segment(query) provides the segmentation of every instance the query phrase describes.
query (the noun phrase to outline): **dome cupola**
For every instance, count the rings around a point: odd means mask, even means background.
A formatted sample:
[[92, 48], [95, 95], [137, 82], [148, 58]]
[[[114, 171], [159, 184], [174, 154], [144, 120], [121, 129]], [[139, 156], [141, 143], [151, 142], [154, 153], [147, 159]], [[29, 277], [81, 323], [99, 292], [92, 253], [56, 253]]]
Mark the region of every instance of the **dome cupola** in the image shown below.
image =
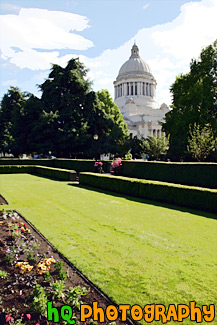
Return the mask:
[[139, 50], [138, 47], [134, 42], [134, 44], [131, 50], [131, 54], [130, 59], [136, 58], [140, 58], [139, 54]]
[[131, 50], [131, 55], [129, 59], [121, 66], [117, 79], [118, 80], [124, 78], [141, 75], [152, 76], [151, 70], [147, 63], [142, 60], [139, 54], [139, 49], [135, 42]]

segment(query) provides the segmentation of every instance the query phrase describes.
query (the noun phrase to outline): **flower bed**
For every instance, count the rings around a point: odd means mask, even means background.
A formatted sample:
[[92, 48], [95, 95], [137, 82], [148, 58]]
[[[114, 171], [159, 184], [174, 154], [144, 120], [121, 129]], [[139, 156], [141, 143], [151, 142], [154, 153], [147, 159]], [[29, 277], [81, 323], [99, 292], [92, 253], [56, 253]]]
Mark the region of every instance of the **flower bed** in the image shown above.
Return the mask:
[[[39, 325], [56, 323], [47, 320], [47, 302], [52, 301], [54, 307], [59, 311], [63, 305], [67, 305], [71, 306], [73, 313], [72, 319], [78, 324], [80, 320], [80, 306], [82, 303], [90, 305], [96, 300], [99, 307], [106, 308], [111, 302], [81, 274], [68, 263], [29, 223], [16, 212], [2, 210], [0, 213], [0, 298], [0, 324], [35, 324]], [[114, 323], [107, 320], [103, 324], [124, 324], [118, 318]], [[81, 324], [99, 324], [90, 318]], [[60, 318], [59, 324], [69, 324]], [[130, 320], [125, 323], [131, 323]]]

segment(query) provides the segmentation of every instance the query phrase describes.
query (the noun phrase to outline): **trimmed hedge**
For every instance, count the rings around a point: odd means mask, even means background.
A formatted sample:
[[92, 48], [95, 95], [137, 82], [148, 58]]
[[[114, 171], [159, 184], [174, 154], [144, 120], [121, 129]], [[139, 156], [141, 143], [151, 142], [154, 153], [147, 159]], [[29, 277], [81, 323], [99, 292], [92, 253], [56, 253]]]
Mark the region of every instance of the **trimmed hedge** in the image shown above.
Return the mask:
[[42, 166], [27, 166], [23, 165], [23, 166], [6, 165], [4, 166], [0, 166], [0, 174], [13, 173], [29, 173], [34, 175], [38, 175], [46, 177], [50, 177], [55, 179], [67, 181], [75, 181], [76, 179], [76, 172], [71, 170], [60, 169]]
[[181, 206], [202, 210], [208, 211], [216, 213], [217, 211], [217, 190], [186, 186], [154, 181], [142, 180], [116, 176], [103, 175], [90, 173], [80, 173], [80, 184], [91, 186], [131, 196], [169, 203]]
[[3, 165], [20, 165], [18, 166], [27, 165], [36, 165], [43, 166], [54, 167], [54, 160], [48, 159], [28, 159], [10, 158], [1, 158], [0, 161], [0, 166]]
[[32, 168], [34, 167], [31, 166], [26, 166], [22, 165], [24, 166], [16, 165], [17, 166], [13, 165], [0, 165], [0, 174], [4, 174], [19, 173], [30, 173], [32, 172]]
[[121, 176], [160, 181], [178, 184], [211, 188], [217, 188], [217, 163], [184, 163], [162, 162], [156, 162], [134, 161], [123, 161], [119, 172]]
[[75, 170], [78, 172], [89, 172], [94, 171], [94, 160], [76, 159], [57, 159], [53, 160], [54, 166], [52, 167], [59, 168], [67, 169], [72, 170], [70, 169]]
[[[121, 176], [143, 179], [160, 181], [170, 183], [211, 188], [217, 188], [217, 163], [184, 163], [162, 162], [131, 161], [122, 161], [122, 165], [118, 168]], [[22, 165], [43, 166], [71, 170], [75, 170], [78, 172], [94, 172], [94, 160], [82, 159], [26, 159], [4, 158], [0, 160], [0, 165]], [[110, 161], [103, 161], [103, 168], [105, 172], [109, 172]]]
[[49, 177], [60, 180], [69, 181], [75, 181], [76, 179], [76, 172], [71, 170], [61, 169], [48, 167], [42, 166], [32, 166], [33, 170], [31, 173], [35, 174], [33, 175], [38, 175], [42, 176]]
[[[78, 172], [90, 172], [94, 171], [94, 160], [82, 159], [31, 159], [3, 158], [1, 159], [0, 160], [0, 166], [3, 165], [29, 165], [46, 166], [56, 168], [72, 170], [76, 170]], [[105, 161], [103, 163], [103, 169], [107, 172], [108, 164], [111, 162]]]

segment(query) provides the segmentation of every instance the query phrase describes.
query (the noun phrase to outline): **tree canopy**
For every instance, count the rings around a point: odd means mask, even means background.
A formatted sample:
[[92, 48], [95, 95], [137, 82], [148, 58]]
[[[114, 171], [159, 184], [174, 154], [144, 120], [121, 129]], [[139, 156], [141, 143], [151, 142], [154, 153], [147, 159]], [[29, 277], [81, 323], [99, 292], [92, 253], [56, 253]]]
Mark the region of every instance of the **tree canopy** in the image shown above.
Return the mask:
[[[13, 154], [17, 155], [25, 152], [30, 153], [36, 152], [46, 154], [50, 151], [57, 157], [93, 157], [100, 153], [126, 153], [125, 144], [128, 137], [128, 130], [118, 107], [113, 101], [108, 91], [104, 90], [97, 93], [91, 90], [91, 83], [87, 78], [87, 70], [81, 62], [77, 59], [73, 59], [68, 62], [67, 66], [63, 68], [58, 65], [53, 65], [47, 79], [39, 87], [42, 93], [41, 99], [31, 94], [26, 95], [17, 88], [11, 88], [3, 98], [1, 105], [0, 115], [1, 119], [0, 143], [1, 147], [7, 146]], [[94, 134], [98, 134], [98, 141], [94, 140]]]
[[191, 61], [189, 73], [178, 76], [172, 85], [170, 90], [172, 94], [172, 110], [166, 114], [165, 123], [163, 123], [163, 130], [170, 135], [170, 147], [169, 151], [170, 157], [176, 160], [186, 158], [188, 157], [188, 153], [187, 148], [190, 129], [195, 123], [203, 128], [207, 124], [209, 124], [215, 137], [217, 136], [217, 100], [216, 96], [217, 92], [217, 39], [214, 44], [203, 49], [198, 60], [194, 59]]

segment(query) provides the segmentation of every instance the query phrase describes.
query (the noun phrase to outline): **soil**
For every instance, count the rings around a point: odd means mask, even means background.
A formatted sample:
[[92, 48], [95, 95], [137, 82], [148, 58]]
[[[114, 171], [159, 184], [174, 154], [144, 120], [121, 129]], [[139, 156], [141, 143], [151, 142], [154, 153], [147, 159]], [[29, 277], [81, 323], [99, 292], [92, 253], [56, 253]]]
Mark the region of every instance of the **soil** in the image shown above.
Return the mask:
[[[41, 325], [48, 324], [57, 324], [50, 321], [48, 323], [45, 317], [37, 313], [31, 312], [30, 308], [32, 299], [31, 295], [36, 282], [45, 288], [49, 286], [49, 283], [45, 282], [44, 275], [40, 275], [37, 273], [36, 266], [43, 256], [47, 258], [53, 256], [56, 261], [62, 261], [67, 274], [67, 278], [65, 281], [66, 288], [78, 286], [86, 287], [88, 291], [87, 295], [81, 297], [83, 303], [90, 305], [96, 300], [98, 303], [98, 307], [102, 307], [104, 310], [110, 304], [114, 305], [103, 293], [90, 282], [67, 260], [53, 247], [50, 244], [45, 238], [22, 217], [20, 215], [19, 223], [23, 222], [27, 230], [30, 229], [31, 233], [25, 233], [24, 237], [28, 239], [28, 237], [34, 235], [40, 244], [39, 252], [40, 252], [39, 260], [28, 264], [33, 265], [33, 269], [29, 272], [21, 274], [19, 268], [15, 268], [15, 261], [11, 265], [6, 263], [5, 258], [7, 248], [14, 244], [14, 237], [9, 234], [8, 222], [10, 219], [3, 219], [3, 214], [0, 210], [0, 270], [6, 271], [8, 274], [5, 279], [0, 277], [0, 324], [10, 324], [10, 322], [6, 322], [5, 315], [11, 314], [16, 321], [22, 317], [22, 324], [35, 324], [37, 323]], [[50, 273], [52, 282], [57, 280], [58, 276], [54, 264], [51, 264]], [[72, 309], [76, 316], [76, 324], [80, 323], [80, 313], [78, 309]], [[123, 323], [119, 317], [113, 324], [134, 324], [129, 320]], [[23, 261], [28, 259], [22, 250], [21, 253], [18, 257], [18, 261]], [[84, 322], [80, 324], [99, 324], [90, 319]], [[64, 303], [57, 302], [55, 307], [60, 308]], [[106, 320], [102, 324], [109, 324], [111, 321]], [[26, 314], [31, 314], [31, 319], [27, 318]]]

